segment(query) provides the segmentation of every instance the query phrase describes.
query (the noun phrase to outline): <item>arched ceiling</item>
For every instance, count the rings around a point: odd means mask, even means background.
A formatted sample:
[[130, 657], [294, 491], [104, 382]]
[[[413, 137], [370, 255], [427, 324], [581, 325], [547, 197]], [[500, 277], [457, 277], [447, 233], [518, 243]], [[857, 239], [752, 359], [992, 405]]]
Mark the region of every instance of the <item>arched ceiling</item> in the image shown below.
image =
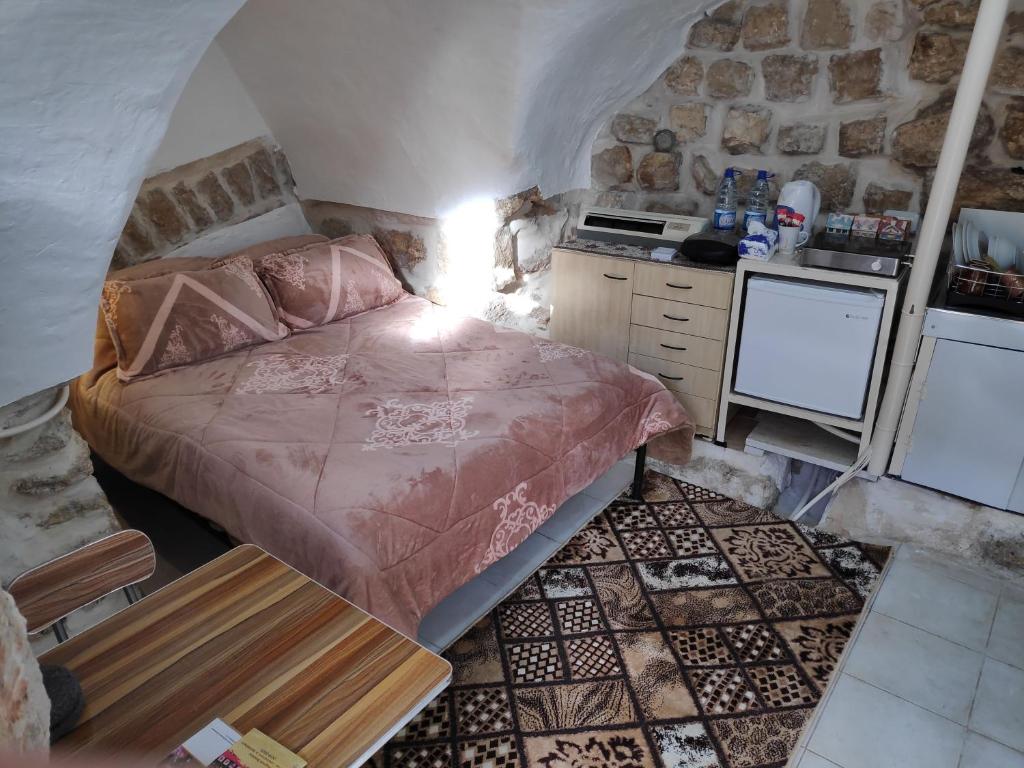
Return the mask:
[[473, 197], [506, 195], [538, 184], [546, 195], [589, 184], [590, 145], [602, 122], [613, 109], [645, 90], [680, 52], [683, 31], [707, 3], [700, 0], [429, 0], [307, 0], [300, 4], [250, 0], [217, 38], [289, 159], [301, 196], [427, 216], [440, 216]]
[[72, 378], [91, 367], [93, 331], [100, 288], [116, 242], [184, 84], [217, 31], [227, 55], [292, 164], [301, 196], [437, 217], [474, 198], [504, 195], [539, 184], [546, 195], [588, 184], [591, 141], [609, 112], [647, 88], [679, 52], [683, 30], [708, 2], [701, 0], [250, 0], [228, 24], [244, 0], [5, 0], [0, 6], [0, 264], [0, 406]]

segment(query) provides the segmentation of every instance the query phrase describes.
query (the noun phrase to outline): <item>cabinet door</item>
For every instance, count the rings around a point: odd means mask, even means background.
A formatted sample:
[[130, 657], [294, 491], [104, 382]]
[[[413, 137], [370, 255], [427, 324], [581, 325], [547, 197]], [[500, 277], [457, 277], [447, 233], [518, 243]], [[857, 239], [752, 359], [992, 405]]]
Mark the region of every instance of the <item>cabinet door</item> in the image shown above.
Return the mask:
[[1007, 509], [1024, 459], [1024, 400], [1021, 396], [1021, 383], [1024, 379], [1024, 352], [941, 339], [936, 344], [911, 437], [911, 443], [902, 472], [903, 479], [1000, 508]]
[[633, 285], [634, 265], [632, 261], [592, 255], [571, 250], [553, 249], [553, 266], [552, 308], [550, 335], [553, 340], [584, 348], [626, 362], [628, 353], [630, 313]]

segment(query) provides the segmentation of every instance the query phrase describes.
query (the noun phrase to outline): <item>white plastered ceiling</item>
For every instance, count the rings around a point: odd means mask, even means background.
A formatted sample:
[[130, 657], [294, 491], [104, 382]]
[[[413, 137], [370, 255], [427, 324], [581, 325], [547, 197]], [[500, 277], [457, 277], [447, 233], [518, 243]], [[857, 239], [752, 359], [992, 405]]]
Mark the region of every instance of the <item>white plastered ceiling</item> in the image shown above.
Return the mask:
[[249, 0], [217, 39], [288, 157], [301, 196], [424, 216], [442, 216], [473, 198], [507, 195], [538, 184], [546, 195], [589, 185], [590, 150], [594, 136], [611, 110], [647, 89], [682, 49], [682, 33], [707, 3], [700, 0], [394, 0], [306, 0], [299, 5], [272, 0]]
[[407, 0], [252, 0], [225, 26], [244, 0], [5, 0], [0, 5], [0, 337], [0, 406], [72, 378], [91, 367], [96, 308], [104, 274], [143, 177], [152, 166], [182, 87], [219, 29], [219, 42], [263, 119], [290, 159], [301, 196], [428, 216], [443, 216], [468, 200], [509, 194], [538, 184], [546, 195], [588, 185], [591, 141], [612, 110], [645, 90], [681, 51], [683, 31], [708, 3], [703, 0]]

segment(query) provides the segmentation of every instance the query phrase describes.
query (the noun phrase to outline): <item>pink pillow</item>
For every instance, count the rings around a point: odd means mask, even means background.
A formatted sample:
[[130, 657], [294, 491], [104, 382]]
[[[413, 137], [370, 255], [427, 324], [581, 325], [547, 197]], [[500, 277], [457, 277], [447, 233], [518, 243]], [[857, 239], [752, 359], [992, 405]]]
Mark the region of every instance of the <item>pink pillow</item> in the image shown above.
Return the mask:
[[200, 362], [248, 346], [285, 337], [288, 331], [279, 321], [271, 299], [255, 272], [250, 257], [235, 256], [224, 259], [217, 267], [188, 271], [178, 271], [130, 281], [108, 280], [104, 285], [101, 306], [117, 356], [118, 378], [127, 381], [166, 369]]
[[375, 239], [368, 235], [349, 235], [329, 242], [314, 244], [299, 250], [265, 256], [257, 261], [257, 271], [273, 295], [282, 320], [293, 329], [308, 329], [392, 303], [404, 295], [404, 289], [393, 273], [386, 256]]

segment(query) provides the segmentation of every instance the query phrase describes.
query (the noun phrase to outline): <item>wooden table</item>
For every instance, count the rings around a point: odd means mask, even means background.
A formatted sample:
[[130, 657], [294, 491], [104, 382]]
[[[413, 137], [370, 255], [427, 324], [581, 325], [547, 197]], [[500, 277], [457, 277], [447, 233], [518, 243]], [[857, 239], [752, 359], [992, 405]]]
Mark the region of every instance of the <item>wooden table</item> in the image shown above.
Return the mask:
[[101, 751], [149, 756], [152, 765], [217, 716], [243, 734], [255, 727], [306, 759], [310, 767], [354, 766], [364, 761], [451, 682], [451, 665], [256, 547], [244, 544], [42, 655], [40, 663], [65, 665], [79, 677], [87, 705], [77, 728], [57, 744], [56, 752]]

